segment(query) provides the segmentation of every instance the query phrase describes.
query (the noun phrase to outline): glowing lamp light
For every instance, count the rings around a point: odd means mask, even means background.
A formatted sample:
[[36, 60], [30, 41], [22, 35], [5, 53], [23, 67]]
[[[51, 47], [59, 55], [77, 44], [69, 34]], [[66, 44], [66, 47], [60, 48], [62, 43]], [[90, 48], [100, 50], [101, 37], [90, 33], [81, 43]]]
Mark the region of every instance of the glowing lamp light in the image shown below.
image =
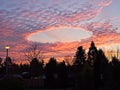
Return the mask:
[[6, 47], [5, 45], [5, 49], [9, 49], [11, 47], [7, 45]]

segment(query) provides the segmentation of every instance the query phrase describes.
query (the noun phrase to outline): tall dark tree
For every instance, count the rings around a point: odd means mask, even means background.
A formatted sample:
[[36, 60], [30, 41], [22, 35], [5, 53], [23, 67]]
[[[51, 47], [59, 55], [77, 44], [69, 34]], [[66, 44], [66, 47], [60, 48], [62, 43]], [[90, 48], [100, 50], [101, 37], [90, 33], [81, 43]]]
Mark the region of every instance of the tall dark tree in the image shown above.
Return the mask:
[[85, 51], [82, 46], [79, 46], [77, 49], [75, 56], [75, 59], [74, 64], [77, 65], [83, 64], [85, 62], [86, 56]]
[[82, 46], [79, 46], [77, 49], [76, 54], [75, 52], [74, 62], [72, 68], [73, 68], [73, 72], [71, 73], [74, 73], [75, 86], [77, 89], [81, 89], [80, 86], [81, 85], [84, 83], [80, 81], [82, 81], [81, 72], [85, 64], [86, 56], [85, 51]]
[[60, 63], [59, 63], [57, 67], [58, 67], [57, 74], [58, 72], [58, 85], [61, 87], [66, 87], [67, 85], [68, 76], [67, 72], [67, 68], [64, 61]]
[[88, 60], [91, 65], [93, 65], [95, 60], [96, 60], [98, 52], [96, 47], [93, 41], [92, 40], [88, 53]]
[[119, 90], [120, 88], [120, 60], [116, 57], [112, 57], [112, 63], [111, 61], [112, 65], [112, 83], [115, 88], [117, 88], [117, 90]]
[[45, 68], [47, 79], [51, 79], [55, 78], [56, 71], [57, 67], [57, 62], [55, 58], [53, 57], [51, 58], [50, 59], [48, 63], [47, 63]]
[[57, 62], [55, 58], [53, 57], [51, 58], [50, 58], [49, 62], [46, 64], [45, 69], [45, 73], [46, 77], [45, 86], [51, 88], [55, 87], [56, 85], [56, 80], [58, 76], [57, 73]]
[[43, 74], [43, 62], [38, 62], [40, 61], [36, 58], [33, 58], [31, 62], [30, 63], [30, 72], [33, 77], [37, 77]]
[[103, 81], [104, 82], [107, 76], [106, 77], [107, 67], [108, 61], [103, 51], [101, 50], [103, 49], [99, 49], [97, 55], [96, 60], [94, 62], [94, 71], [95, 83], [97, 88], [102, 86], [104, 85]]

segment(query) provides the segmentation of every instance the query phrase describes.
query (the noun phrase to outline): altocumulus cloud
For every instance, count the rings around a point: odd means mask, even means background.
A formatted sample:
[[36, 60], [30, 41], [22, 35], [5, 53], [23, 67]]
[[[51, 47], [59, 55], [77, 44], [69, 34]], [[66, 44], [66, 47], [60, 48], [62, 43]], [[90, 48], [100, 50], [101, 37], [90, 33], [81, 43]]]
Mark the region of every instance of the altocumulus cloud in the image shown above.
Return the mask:
[[[50, 52], [52, 52], [52, 56], [53, 55], [57, 53], [62, 55], [63, 51], [68, 54], [71, 49], [72, 54], [73, 53], [75, 49], [79, 44], [84, 45], [87, 47], [89, 43], [91, 40], [95, 40], [99, 45], [106, 43], [106, 42], [109, 43], [108, 36], [113, 38], [112, 40], [117, 39], [113, 42], [119, 42], [118, 40], [120, 37], [118, 33], [116, 31], [111, 24], [111, 21], [108, 22], [104, 21], [99, 21], [101, 20], [94, 21], [94, 19], [98, 17], [104, 7], [109, 6], [112, 2], [112, 0], [28, 0], [0, 0], [0, 43], [1, 41], [0, 49], [1, 55], [4, 55], [4, 49], [3, 49], [5, 45], [9, 45], [12, 47], [11, 50], [12, 53], [17, 55], [17, 53], [21, 53], [23, 52], [25, 48], [27, 48], [31, 46], [33, 42], [29, 41], [28, 42], [27, 36], [33, 33], [40, 31], [47, 30], [52, 27], [60, 27], [64, 26], [69, 27], [81, 27], [89, 31], [93, 32], [93, 36], [88, 39], [85, 39], [80, 41], [64, 43], [45, 43], [39, 42], [40, 49], [41, 48], [42, 48], [44, 52], [50, 56]], [[69, 43], [69, 47], [65, 46]], [[116, 36], [116, 37], [112, 37], [112, 36]], [[111, 34], [111, 36], [108, 35]], [[98, 42], [101, 41], [100, 43]]]

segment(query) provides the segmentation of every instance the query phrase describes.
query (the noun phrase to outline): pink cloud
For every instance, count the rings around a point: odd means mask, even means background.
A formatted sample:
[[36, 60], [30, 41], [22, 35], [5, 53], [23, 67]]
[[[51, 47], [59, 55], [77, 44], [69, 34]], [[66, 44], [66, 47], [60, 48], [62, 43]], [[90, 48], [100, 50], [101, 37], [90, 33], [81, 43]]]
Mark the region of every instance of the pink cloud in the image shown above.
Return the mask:
[[0, 46], [1, 56], [4, 56], [5, 51], [4, 51], [3, 47], [8, 44], [11, 46], [11, 56], [15, 57], [15, 53], [17, 56], [20, 52], [21, 55], [23, 51], [24, 53], [25, 48], [27, 48], [31, 46], [33, 42], [28, 41], [27, 38], [31, 33], [33, 33], [44, 30], [55, 27], [63, 26], [70, 27], [68, 26], [75, 27], [81, 27], [85, 29], [93, 32], [93, 37], [92, 37], [88, 39], [80, 41], [82, 42], [59, 43], [55, 43], [53, 44], [49, 43], [45, 43], [39, 42], [39, 47], [43, 50], [45, 55], [51, 56], [55, 56], [69, 54], [73, 54], [79, 45], [83, 45], [85, 47], [84, 48], [88, 49], [90, 43], [93, 39], [97, 44], [98, 46], [102, 45], [106, 43], [109, 44], [112, 42], [116, 43], [120, 43], [119, 40], [120, 36], [117, 31], [111, 23], [111, 21], [105, 22], [107, 21], [89, 21], [97, 17], [101, 13], [104, 8], [104, 7], [109, 6], [112, 2], [112, 0], [62, 0], [49, 0], [43, 1], [35, 0], [31, 0], [28, 2], [27, 0], [21, 1], [22, 0], [18, 0], [13, 3], [12, 4], [13, 1], [2, 6], [4, 7], [0, 9], [0, 42], [2, 42]]

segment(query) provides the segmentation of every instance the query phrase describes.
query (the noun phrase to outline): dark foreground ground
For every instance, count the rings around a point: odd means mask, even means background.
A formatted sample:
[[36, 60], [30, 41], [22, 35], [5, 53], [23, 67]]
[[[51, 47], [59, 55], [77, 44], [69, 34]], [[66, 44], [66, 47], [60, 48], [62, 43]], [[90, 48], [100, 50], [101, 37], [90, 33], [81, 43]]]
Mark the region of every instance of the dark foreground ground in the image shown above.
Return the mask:
[[70, 88], [66, 88], [64, 89], [24, 89], [27, 90], [73, 90]]
[[[38, 79], [39, 80], [35, 79], [37, 80], [33, 79], [34, 80], [30, 79], [25, 80], [21, 79], [23, 80], [12, 78], [10, 79], [1, 79], [0, 82], [0, 90], [120, 90], [120, 82], [118, 83], [110, 82], [106, 85], [100, 86], [99, 88], [95, 88], [94, 84], [90, 83], [87, 83], [89, 82], [82, 84], [84, 83], [77, 82], [77, 83], [75, 82], [71, 84], [75, 84], [71, 87], [72, 86], [62, 87], [62, 89], [59, 85], [59, 87], [54, 87], [58, 84], [55, 85], [55, 83], [50, 85], [53, 85], [53, 87], [50, 87], [44, 86], [44, 82]], [[52, 80], [51, 83], [53, 82]], [[37, 85], [39, 86], [36, 86]]]

